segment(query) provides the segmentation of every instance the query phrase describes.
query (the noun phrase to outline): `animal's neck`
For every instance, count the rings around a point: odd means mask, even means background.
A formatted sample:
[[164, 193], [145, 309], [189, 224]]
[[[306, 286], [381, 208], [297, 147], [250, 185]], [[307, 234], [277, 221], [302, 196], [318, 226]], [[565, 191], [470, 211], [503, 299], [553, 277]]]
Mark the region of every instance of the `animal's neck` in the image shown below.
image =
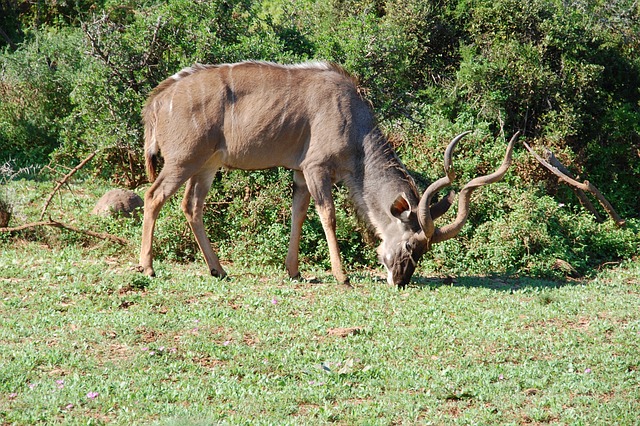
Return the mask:
[[353, 200], [360, 216], [369, 223], [376, 232], [382, 238], [384, 231], [392, 220], [397, 220], [390, 215], [390, 207], [399, 194], [404, 194], [412, 206], [416, 207], [419, 201], [419, 196], [414, 182], [393, 150], [389, 142], [378, 129], [375, 129], [364, 138], [363, 148], [364, 148], [360, 175], [353, 180], [345, 182], [350, 191]]

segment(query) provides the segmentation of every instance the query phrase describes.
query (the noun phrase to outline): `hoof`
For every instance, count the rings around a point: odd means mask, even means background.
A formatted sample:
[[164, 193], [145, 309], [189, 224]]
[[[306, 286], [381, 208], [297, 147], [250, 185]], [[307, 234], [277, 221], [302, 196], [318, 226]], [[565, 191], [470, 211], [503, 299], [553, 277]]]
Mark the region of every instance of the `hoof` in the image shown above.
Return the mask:
[[227, 277], [227, 276], [226, 272], [222, 271], [223, 272], [218, 271], [215, 269], [211, 269], [210, 272], [212, 276], [219, 279], [223, 279]]
[[350, 280], [348, 276], [343, 272], [337, 273], [334, 272], [333, 274], [337, 282], [342, 285], [349, 286], [350, 284]]
[[150, 277], [156, 277], [154, 269], [151, 267], [145, 267], [138, 265], [140, 266], [135, 267], [134, 269], [138, 272], [142, 273]]
[[344, 283], [339, 284], [339, 287], [343, 289], [344, 290], [354, 290], [355, 288], [348, 282]]

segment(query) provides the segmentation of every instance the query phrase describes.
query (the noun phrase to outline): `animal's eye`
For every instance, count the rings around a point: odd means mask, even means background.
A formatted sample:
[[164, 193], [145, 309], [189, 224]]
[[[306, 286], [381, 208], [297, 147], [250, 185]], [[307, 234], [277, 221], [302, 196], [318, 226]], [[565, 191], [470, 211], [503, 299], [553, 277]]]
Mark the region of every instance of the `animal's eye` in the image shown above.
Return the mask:
[[412, 252], [413, 250], [413, 244], [409, 241], [405, 241], [403, 246], [404, 250], [408, 252]]

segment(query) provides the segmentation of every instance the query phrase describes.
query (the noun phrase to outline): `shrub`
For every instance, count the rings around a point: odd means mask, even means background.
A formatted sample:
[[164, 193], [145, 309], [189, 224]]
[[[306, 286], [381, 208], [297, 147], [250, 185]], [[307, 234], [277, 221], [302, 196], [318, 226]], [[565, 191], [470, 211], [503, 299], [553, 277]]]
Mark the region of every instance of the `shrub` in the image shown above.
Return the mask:
[[93, 59], [79, 76], [75, 89], [70, 95], [74, 111], [64, 118], [63, 146], [56, 152], [58, 161], [66, 161], [99, 150], [99, 156], [94, 162], [103, 177], [131, 187], [139, 186], [145, 179], [142, 163], [142, 131], [140, 112], [147, 95], [155, 85], [182, 68], [195, 62], [208, 63], [231, 62], [249, 58], [283, 60], [289, 57], [284, 40], [279, 37], [284, 31], [281, 26], [278, 32], [267, 23], [257, 22], [250, 1], [232, 1], [196, 2], [181, 0], [173, 1], [142, 9], [140, 13], [131, 13], [131, 7], [115, 4], [82, 24], [86, 47]]
[[[432, 254], [425, 257], [424, 268], [428, 273], [451, 274], [485, 274], [487, 270], [497, 274], [509, 274], [560, 279], [568, 275], [582, 276], [605, 262], [616, 262], [631, 257], [640, 250], [639, 229], [637, 221], [631, 220], [626, 228], [619, 229], [610, 221], [600, 224], [595, 222], [589, 213], [558, 203], [551, 198], [532, 191], [517, 190], [504, 184], [496, 184], [482, 189], [483, 197], [476, 196], [472, 210], [482, 213], [472, 215], [460, 235], [455, 239], [434, 247]], [[482, 212], [492, 212], [493, 217], [489, 218]]]
[[[461, 183], [492, 170], [504, 153], [503, 133], [507, 138], [519, 128], [525, 138], [550, 147], [575, 173], [594, 182], [626, 219], [640, 212], [639, 190], [640, 110], [639, 9], [631, 0], [604, 2], [545, 0], [440, 0], [434, 3], [415, 0], [265, 0], [254, 2], [250, 0], [111, 2], [24, 3], [0, 20], [0, 28], [8, 29], [14, 42], [0, 56], [0, 161], [14, 158], [19, 165], [53, 162], [56, 167], [74, 164], [96, 150], [91, 172], [109, 182], [133, 187], [144, 184], [140, 111], [149, 91], [164, 78], [195, 62], [216, 63], [252, 59], [292, 62], [311, 58], [334, 60], [355, 74], [402, 158], [423, 186], [442, 174], [442, 151], [452, 135], [471, 128], [475, 132], [460, 144], [454, 162]], [[564, 273], [552, 268], [556, 258], [571, 264], [578, 273], [631, 252], [635, 222], [629, 219], [629, 229], [609, 232], [606, 224], [596, 225], [575, 206], [573, 194], [521, 153], [516, 153], [516, 163], [503, 184], [478, 192], [469, 225], [458, 239], [436, 249], [426, 271], [497, 271], [558, 276]], [[291, 181], [289, 172], [277, 170], [264, 172], [225, 172], [215, 181], [207, 205], [205, 221], [223, 257], [241, 262], [280, 262], [286, 253]], [[159, 257], [192, 260], [198, 251], [175, 199], [162, 213], [167, 225], [158, 227]], [[361, 235], [365, 227], [355, 219], [343, 189], [337, 189], [338, 231], [346, 263], [374, 263], [374, 253]], [[326, 242], [313, 209], [303, 231], [302, 260], [327, 265]]]
[[60, 119], [71, 113], [72, 106], [68, 96], [75, 85], [74, 78], [75, 69], [82, 67], [84, 59], [79, 53], [82, 49], [81, 39], [75, 30], [59, 29], [46, 29], [29, 32], [29, 42], [21, 45], [19, 49], [10, 54], [0, 54], [0, 95], [2, 99], [0, 106], [0, 163], [12, 159], [21, 165], [44, 164], [49, 156], [58, 146], [62, 129]]

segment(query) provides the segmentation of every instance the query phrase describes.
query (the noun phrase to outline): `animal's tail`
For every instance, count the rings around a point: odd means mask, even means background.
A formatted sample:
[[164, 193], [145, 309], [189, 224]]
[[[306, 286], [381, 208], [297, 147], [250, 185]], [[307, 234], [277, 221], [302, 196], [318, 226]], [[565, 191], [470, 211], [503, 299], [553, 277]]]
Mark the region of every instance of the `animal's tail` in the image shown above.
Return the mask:
[[152, 153], [146, 150], [145, 155], [145, 165], [147, 174], [150, 182], [154, 182], [158, 175], [158, 170], [157, 172], [158, 165], [158, 161], [159, 157], [157, 153]]
[[156, 130], [157, 118], [154, 109], [152, 105], [146, 105], [143, 111], [143, 117], [145, 130], [144, 133], [145, 144], [144, 148], [145, 164], [146, 171], [150, 182], [154, 182], [158, 175], [159, 155], [159, 150], [156, 135]]

